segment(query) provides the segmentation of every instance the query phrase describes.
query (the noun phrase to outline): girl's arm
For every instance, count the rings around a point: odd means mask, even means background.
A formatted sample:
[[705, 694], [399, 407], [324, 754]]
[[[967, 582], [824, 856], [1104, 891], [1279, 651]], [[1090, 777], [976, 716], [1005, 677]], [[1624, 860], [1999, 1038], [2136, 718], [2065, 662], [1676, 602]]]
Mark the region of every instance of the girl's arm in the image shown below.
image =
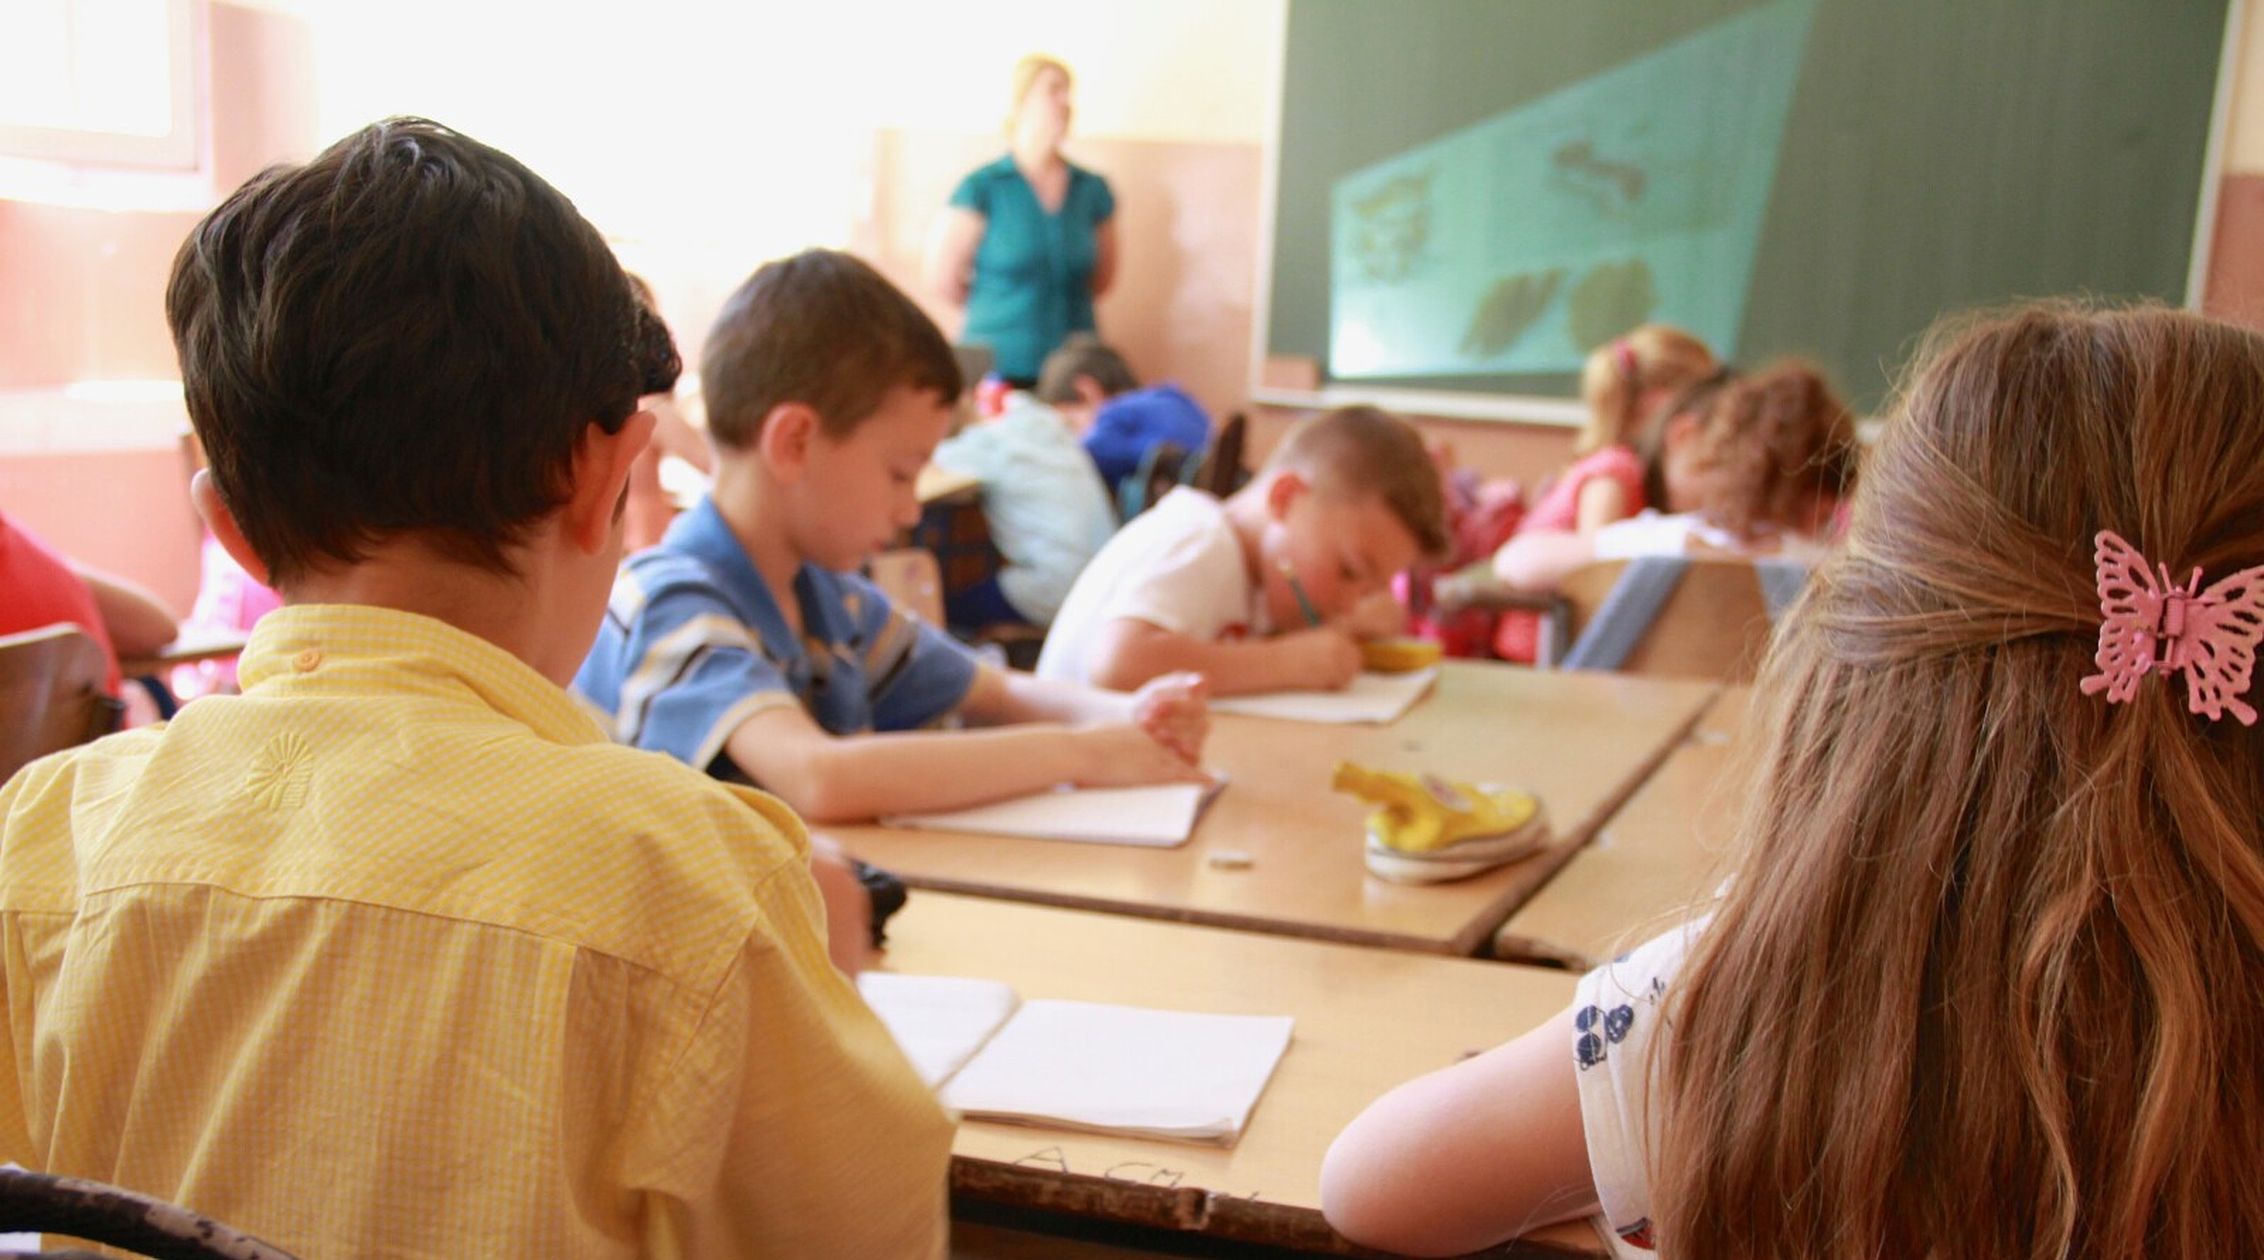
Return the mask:
[[1547, 1224], [1592, 1214], [1598, 1207], [1582, 1126], [1574, 1057], [1573, 1012], [1569, 1007], [1542, 1026], [1500, 1047], [1404, 1084], [1371, 1104], [1338, 1136], [1326, 1156], [1320, 1180], [1323, 1212], [1333, 1228], [1364, 1247], [1419, 1256], [1455, 1256], [1502, 1242]]
[[987, 219], [981, 213], [953, 205], [946, 208], [936, 222], [929, 239], [923, 271], [924, 282], [931, 296], [953, 308], [963, 307], [968, 299], [975, 256], [987, 228]]
[[1117, 271], [1119, 248], [1116, 220], [1113, 216], [1095, 225], [1095, 261], [1091, 276], [1091, 293], [1097, 298], [1105, 294], [1112, 284]]
[[1492, 564], [1494, 575], [1514, 591], [1529, 593], [1546, 593], [1555, 591], [1565, 576], [1597, 558], [1592, 536], [1571, 532], [1537, 530], [1514, 537], [1495, 553]]
[[1581, 486], [1576, 499], [1576, 531], [1585, 535], [1628, 516], [1628, 497], [1624, 484], [1611, 476], [1594, 476]]

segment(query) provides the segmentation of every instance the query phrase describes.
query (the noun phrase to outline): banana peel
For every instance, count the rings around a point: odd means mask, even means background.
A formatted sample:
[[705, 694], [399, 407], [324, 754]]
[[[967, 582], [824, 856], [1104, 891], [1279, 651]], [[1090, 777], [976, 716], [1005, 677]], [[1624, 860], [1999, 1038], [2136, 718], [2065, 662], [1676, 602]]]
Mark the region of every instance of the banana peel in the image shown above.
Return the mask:
[[1549, 833], [1540, 801], [1522, 790], [1448, 781], [1432, 775], [1380, 770], [1340, 762], [1331, 787], [1375, 805], [1367, 820], [1367, 866], [1372, 873], [1395, 882], [1428, 883], [1466, 877], [1522, 858], [1541, 847]]

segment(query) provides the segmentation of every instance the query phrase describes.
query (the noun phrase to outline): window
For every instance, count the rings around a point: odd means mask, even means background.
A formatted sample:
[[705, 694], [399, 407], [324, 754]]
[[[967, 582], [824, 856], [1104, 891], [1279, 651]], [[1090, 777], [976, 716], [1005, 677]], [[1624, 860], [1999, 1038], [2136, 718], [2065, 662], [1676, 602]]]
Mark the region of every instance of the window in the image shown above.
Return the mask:
[[197, 164], [199, 127], [195, 53], [200, 0], [7, 0], [0, 4], [0, 154], [58, 162], [190, 169]]

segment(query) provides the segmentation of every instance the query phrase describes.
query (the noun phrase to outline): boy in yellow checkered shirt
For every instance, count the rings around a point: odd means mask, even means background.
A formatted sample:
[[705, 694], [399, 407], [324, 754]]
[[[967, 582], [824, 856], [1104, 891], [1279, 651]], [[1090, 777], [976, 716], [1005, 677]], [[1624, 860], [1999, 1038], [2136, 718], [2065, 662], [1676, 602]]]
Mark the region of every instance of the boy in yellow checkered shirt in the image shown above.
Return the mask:
[[287, 601], [255, 630], [240, 669], [242, 696], [200, 699], [173, 721], [34, 763], [0, 791], [0, 1158], [173, 1199], [304, 1256], [899, 1256], [940, 1255], [950, 1123], [827, 954], [825, 912], [802, 825], [777, 801], [611, 741], [562, 688], [588, 649], [620, 556], [623, 484], [654, 423], [635, 400], [672, 382], [679, 361], [598, 235], [555, 190], [508, 156], [420, 119], [366, 127], [308, 163], [258, 175], [197, 227], [177, 257], [167, 299], [192, 418], [212, 463], [191, 490], [221, 544]]

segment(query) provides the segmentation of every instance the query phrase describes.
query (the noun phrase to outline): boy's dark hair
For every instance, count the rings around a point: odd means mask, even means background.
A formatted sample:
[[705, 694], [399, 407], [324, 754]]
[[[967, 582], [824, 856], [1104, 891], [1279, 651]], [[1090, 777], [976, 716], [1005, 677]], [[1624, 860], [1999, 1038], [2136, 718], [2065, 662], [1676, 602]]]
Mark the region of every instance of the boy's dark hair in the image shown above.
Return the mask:
[[1074, 383], [1080, 376], [1092, 379], [1106, 397], [1110, 397], [1139, 388], [1139, 382], [1122, 356], [1092, 333], [1074, 333], [1049, 355], [1042, 364], [1035, 391], [1041, 401], [1055, 405], [1082, 401]]
[[957, 359], [943, 335], [919, 307], [870, 265], [845, 252], [813, 249], [763, 265], [730, 296], [711, 327], [702, 353], [701, 378], [710, 435], [722, 447], [744, 450], [755, 446], [764, 418], [779, 404], [798, 401], [817, 412], [825, 434], [844, 439], [879, 408], [888, 391], [897, 387], [932, 391], [948, 406], [964, 389]]
[[617, 433], [643, 393], [668, 390], [682, 366], [665, 329], [643, 309], [607, 245], [564, 196], [511, 157], [425, 119], [393, 118], [361, 129], [302, 166], [275, 166], [251, 178], [193, 230], [175, 258], [165, 304], [181, 364], [187, 405], [220, 495], [276, 583], [288, 584], [323, 562], [356, 563], [371, 543], [415, 531], [448, 556], [497, 572], [511, 572], [506, 550], [563, 501], [575, 448], [588, 423]]

